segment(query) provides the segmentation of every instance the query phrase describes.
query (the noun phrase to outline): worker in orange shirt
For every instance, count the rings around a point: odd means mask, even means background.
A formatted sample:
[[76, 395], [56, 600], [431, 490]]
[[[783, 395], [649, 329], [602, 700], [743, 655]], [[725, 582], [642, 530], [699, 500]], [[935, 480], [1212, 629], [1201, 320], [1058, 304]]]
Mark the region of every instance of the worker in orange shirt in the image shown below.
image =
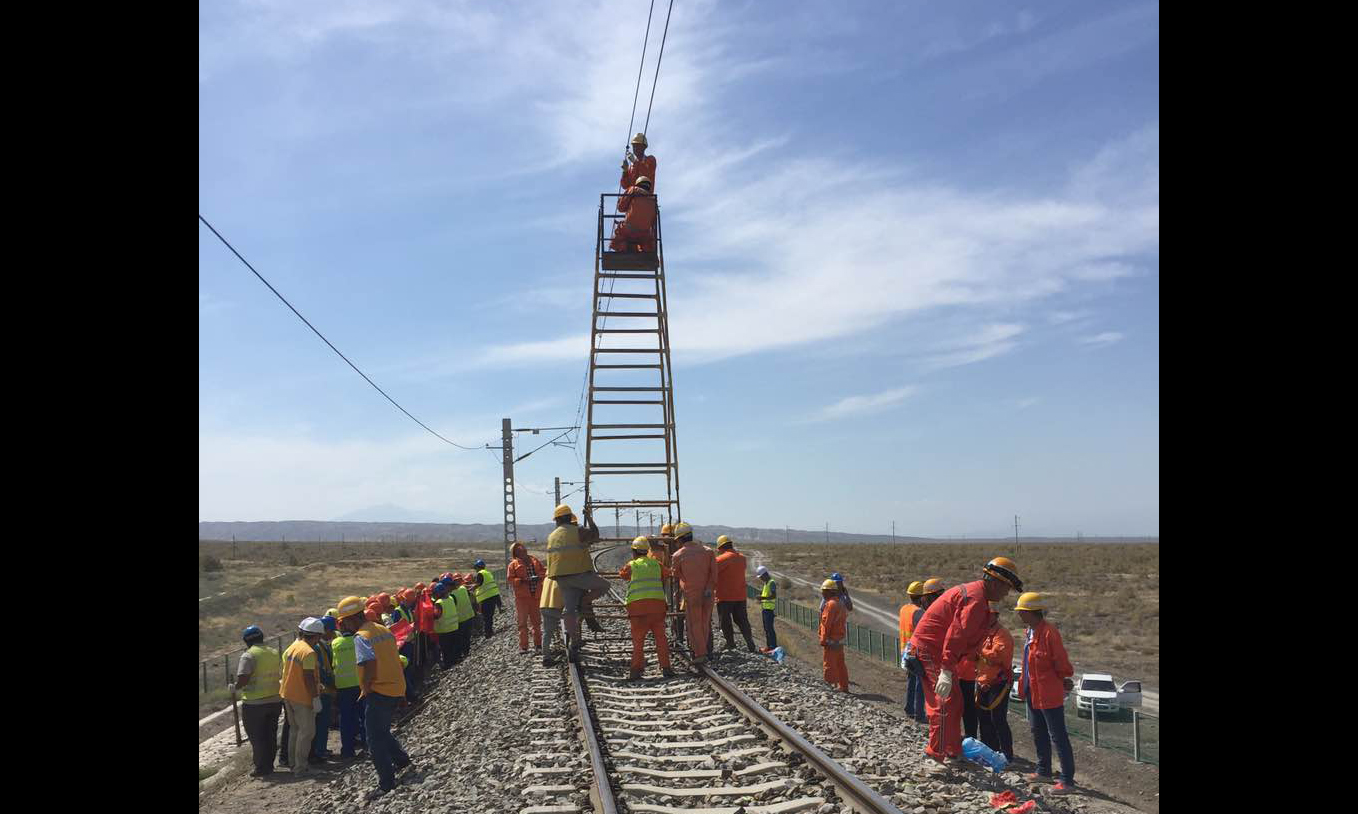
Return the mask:
[[1047, 607], [1043, 594], [1029, 592], [1020, 596], [1015, 609], [1027, 627], [1019, 692], [1027, 703], [1030, 728], [1035, 743], [1037, 771], [1027, 776], [1031, 781], [1045, 781], [1051, 778], [1052, 743], [1060, 756], [1061, 776], [1051, 790], [1056, 793], [1067, 793], [1074, 785], [1074, 762], [1073, 751], [1064, 719], [1064, 694], [1073, 688], [1073, 669], [1058, 630], [1043, 618]]
[[1009, 690], [1012, 679], [1012, 663], [1015, 647], [1013, 636], [1000, 621], [1000, 613], [992, 607], [989, 632], [976, 659], [977, 677], [975, 696], [981, 741], [995, 751], [1004, 753], [1008, 760], [1013, 761], [1012, 735], [1007, 718]]
[[645, 133], [638, 133], [631, 139], [631, 148], [625, 157], [622, 164], [622, 175], [618, 186], [624, 189], [628, 189], [635, 185], [637, 180], [645, 176], [654, 182], [656, 178], [656, 157], [645, 155], [648, 145]]
[[718, 537], [716, 605], [721, 629], [725, 638], [725, 649], [734, 649], [733, 620], [740, 629], [750, 653], [758, 652], [754, 642], [747, 611], [747, 595], [745, 579], [746, 557], [734, 550], [734, 543], [727, 534]]
[[925, 752], [927, 768], [932, 771], [940, 770], [946, 758], [961, 759], [961, 723], [962, 701], [954, 685], [963, 657], [978, 652], [987, 635], [989, 627], [989, 602], [1002, 600], [1011, 590], [1022, 590], [1015, 563], [1006, 557], [995, 557], [984, 567], [982, 579], [954, 586], [943, 592], [925, 611], [916, 625], [909, 642], [912, 654], [921, 661], [926, 710], [929, 720], [929, 737]]
[[977, 672], [975, 654], [966, 654], [959, 660], [958, 669], [956, 674], [957, 686], [962, 703], [962, 730], [964, 737], [977, 738], [977, 712], [975, 704], [975, 692]]
[[687, 522], [677, 523], [674, 530], [676, 541], [682, 546], [673, 556], [673, 571], [679, 582], [685, 605], [685, 614], [688, 642], [696, 663], [707, 662], [711, 615], [716, 587], [717, 568], [714, 553], [694, 540], [693, 530]]
[[619, 197], [616, 206], [618, 212], [625, 213], [625, 217], [615, 224], [614, 232], [610, 242], [610, 249], [615, 252], [656, 252], [654, 228], [657, 214], [656, 198], [651, 193], [652, 183], [650, 178], [643, 176], [638, 178], [636, 184]]
[[825, 602], [821, 612], [818, 636], [823, 652], [823, 677], [827, 683], [837, 687], [840, 691], [847, 692], [849, 684], [844, 654], [844, 647], [847, 636], [847, 613], [838, 584], [828, 578], [822, 583], [821, 590]]
[[520, 653], [527, 653], [528, 629], [531, 625], [535, 653], [541, 653], [542, 637], [542, 619], [539, 605], [546, 571], [541, 561], [528, 554], [526, 547], [520, 542], [516, 542], [511, 549], [512, 557], [506, 572], [507, 580], [514, 591]]
[[672, 676], [669, 648], [664, 628], [666, 606], [663, 589], [663, 578], [669, 574], [657, 559], [647, 556], [650, 546], [646, 537], [638, 535], [630, 545], [634, 558], [622, 567], [618, 575], [629, 583], [625, 599], [632, 641], [632, 649], [629, 680], [641, 679], [645, 663], [643, 651], [646, 634], [650, 632], [654, 638], [659, 662], [663, 675]]
[[[912, 581], [907, 588], [907, 603], [902, 605], [899, 612], [899, 631], [903, 668], [907, 665], [907, 646], [915, 624], [924, 609], [922, 605], [923, 581]], [[907, 716], [917, 721], [927, 723], [924, 711], [921, 678], [919, 674], [907, 668], [907, 691], [905, 701], [905, 709]]]

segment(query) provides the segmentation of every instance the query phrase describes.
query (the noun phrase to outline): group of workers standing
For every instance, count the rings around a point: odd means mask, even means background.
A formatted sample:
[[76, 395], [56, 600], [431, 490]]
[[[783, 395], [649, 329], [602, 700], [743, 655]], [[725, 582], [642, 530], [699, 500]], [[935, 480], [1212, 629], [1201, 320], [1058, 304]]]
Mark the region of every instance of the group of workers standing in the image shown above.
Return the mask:
[[[265, 645], [264, 632], [255, 624], [242, 631], [246, 646], [230, 689], [241, 694], [243, 723], [253, 751], [253, 778], [271, 775], [276, 764], [290, 767], [293, 775], [307, 775], [312, 763], [324, 763], [334, 756], [325, 748], [330, 728], [339, 727], [342, 759], [352, 759], [366, 749], [376, 768], [379, 783], [372, 796], [382, 795], [395, 787], [395, 773], [412, 762], [390, 730], [397, 708], [418, 701], [419, 689], [435, 664], [445, 671], [470, 654], [473, 632], [491, 639], [495, 611], [501, 607], [498, 583], [479, 558], [469, 574], [447, 572], [426, 583], [366, 597], [348, 596], [320, 617], [307, 617], [299, 624], [295, 641], [282, 653]], [[514, 585], [533, 576], [532, 566], [510, 567], [509, 582]], [[542, 564], [535, 560], [537, 580], [542, 578]], [[284, 717], [281, 737], [277, 737], [280, 714]]]
[[905, 707], [908, 716], [929, 726], [926, 763], [941, 767], [948, 759], [961, 760], [963, 735], [978, 739], [1010, 760], [1015, 756], [1007, 717], [1015, 641], [1001, 620], [998, 605], [1012, 591], [1021, 592], [1014, 609], [1027, 626], [1017, 691], [1026, 704], [1037, 757], [1033, 780], [1051, 780], [1053, 744], [1060, 757], [1061, 773], [1052, 790], [1061, 794], [1074, 786], [1074, 754], [1064, 722], [1064, 693], [1073, 687], [1073, 670], [1057, 629], [1044, 619], [1046, 604], [1042, 594], [1024, 591], [1015, 563], [1007, 557], [996, 557], [983, 566], [981, 579], [945, 589], [939, 577], [910, 583], [907, 592], [910, 601], [901, 607], [899, 621], [903, 665], [908, 671]]

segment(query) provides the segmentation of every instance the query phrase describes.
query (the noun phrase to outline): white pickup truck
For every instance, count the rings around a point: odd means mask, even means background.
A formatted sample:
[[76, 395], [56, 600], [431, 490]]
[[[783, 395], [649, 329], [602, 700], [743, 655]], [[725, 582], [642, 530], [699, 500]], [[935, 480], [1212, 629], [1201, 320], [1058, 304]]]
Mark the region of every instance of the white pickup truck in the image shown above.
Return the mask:
[[1110, 674], [1085, 673], [1076, 682], [1076, 717], [1089, 717], [1091, 708], [1097, 711], [1101, 718], [1105, 716], [1111, 718], [1120, 716], [1122, 711], [1141, 706], [1142, 700], [1141, 682], [1137, 680], [1124, 681], [1121, 685], [1116, 685]]

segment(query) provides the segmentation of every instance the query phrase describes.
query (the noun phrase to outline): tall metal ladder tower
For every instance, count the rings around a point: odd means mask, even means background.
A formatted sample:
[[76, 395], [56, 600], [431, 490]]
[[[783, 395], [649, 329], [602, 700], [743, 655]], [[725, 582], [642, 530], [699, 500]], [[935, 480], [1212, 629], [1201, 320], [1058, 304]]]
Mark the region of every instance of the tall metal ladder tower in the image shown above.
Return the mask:
[[[655, 252], [616, 252], [608, 250], [613, 231], [610, 224], [624, 217], [613, 211], [619, 193], [600, 195], [593, 290], [585, 454], [584, 504], [602, 530], [607, 526], [599, 511], [613, 510], [619, 526], [622, 511], [632, 520], [640, 510], [644, 518], [657, 509], [667, 523], [681, 520], [671, 361], [661, 225], [657, 203]], [[601, 536], [601, 542], [627, 543], [633, 535]], [[595, 477], [607, 477], [602, 487]]]

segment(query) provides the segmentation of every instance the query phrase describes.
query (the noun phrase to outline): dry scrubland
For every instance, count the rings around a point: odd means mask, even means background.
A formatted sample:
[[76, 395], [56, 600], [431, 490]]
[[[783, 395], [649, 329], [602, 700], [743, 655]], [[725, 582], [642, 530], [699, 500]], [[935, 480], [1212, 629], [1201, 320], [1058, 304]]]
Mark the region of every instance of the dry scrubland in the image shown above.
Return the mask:
[[[1116, 679], [1139, 678], [1159, 688], [1159, 545], [1153, 544], [1023, 544], [1017, 551], [1011, 543], [857, 544], [760, 544], [778, 569], [820, 578], [839, 570], [852, 591], [862, 588], [880, 594], [885, 602], [897, 607], [905, 602], [905, 589], [911, 580], [938, 576], [949, 586], [979, 577], [982, 565], [994, 556], [1008, 556], [1017, 563], [1026, 589], [1050, 594], [1048, 618], [1059, 628], [1077, 669], [1111, 669]], [[800, 586], [787, 590], [783, 595], [807, 603], [820, 599], [810, 589]], [[1012, 610], [1002, 617], [1019, 642], [1024, 628]], [[1012, 594], [1005, 606], [1012, 608]]]

